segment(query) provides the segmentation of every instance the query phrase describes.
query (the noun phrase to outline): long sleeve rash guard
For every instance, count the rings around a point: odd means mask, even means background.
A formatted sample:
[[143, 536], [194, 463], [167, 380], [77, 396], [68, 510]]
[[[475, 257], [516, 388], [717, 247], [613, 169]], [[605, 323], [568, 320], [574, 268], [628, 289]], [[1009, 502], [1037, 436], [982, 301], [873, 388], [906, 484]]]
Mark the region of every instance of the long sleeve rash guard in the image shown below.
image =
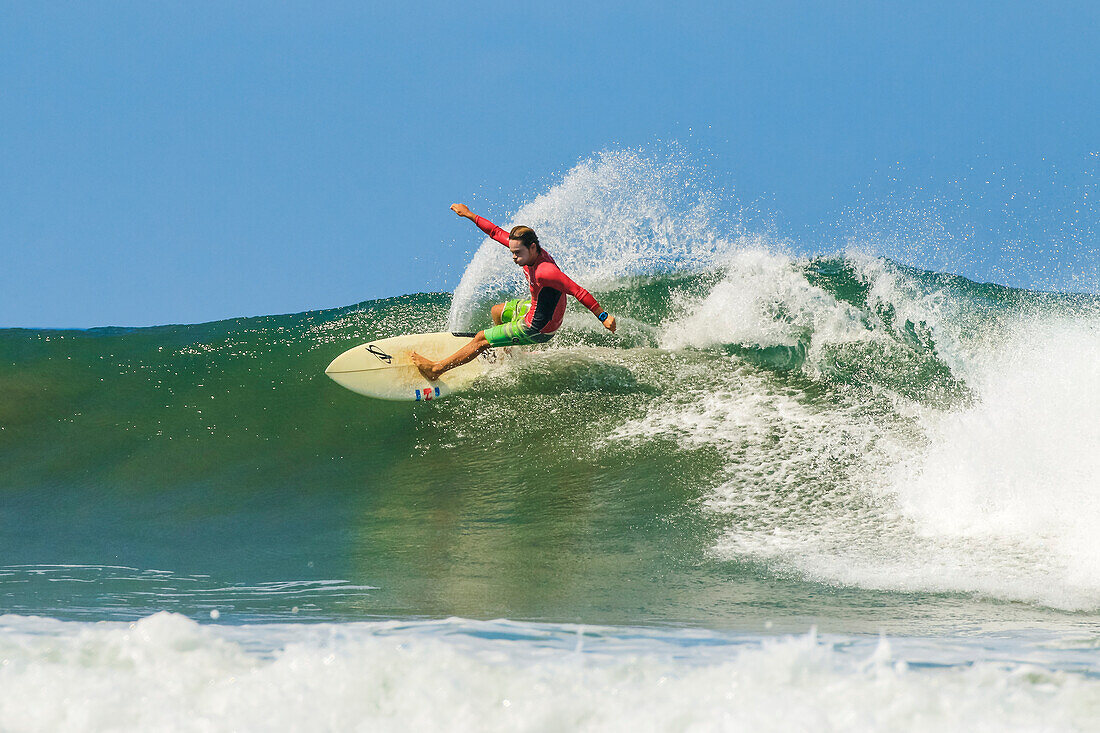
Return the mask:
[[[561, 296], [565, 293], [571, 295], [598, 317], [604, 311], [592, 295], [573, 281], [560, 270], [552, 258], [540, 245], [540, 253], [535, 262], [523, 268], [530, 286], [532, 305], [523, 322], [533, 331], [549, 334], [558, 329], [564, 317], [567, 299]], [[489, 236], [507, 247], [510, 234], [483, 217], [475, 216], [474, 223]]]

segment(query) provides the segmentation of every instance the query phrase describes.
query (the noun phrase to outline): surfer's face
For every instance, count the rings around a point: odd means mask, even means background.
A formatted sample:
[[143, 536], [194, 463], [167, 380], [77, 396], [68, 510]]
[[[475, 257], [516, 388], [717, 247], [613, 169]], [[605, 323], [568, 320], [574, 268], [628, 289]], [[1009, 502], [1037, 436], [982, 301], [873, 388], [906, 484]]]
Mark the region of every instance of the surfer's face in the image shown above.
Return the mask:
[[537, 256], [537, 250], [533, 247], [527, 247], [520, 241], [516, 239], [509, 239], [508, 247], [512, 254], [513, 260], [518, 266], [524, 266], [532, 264]]

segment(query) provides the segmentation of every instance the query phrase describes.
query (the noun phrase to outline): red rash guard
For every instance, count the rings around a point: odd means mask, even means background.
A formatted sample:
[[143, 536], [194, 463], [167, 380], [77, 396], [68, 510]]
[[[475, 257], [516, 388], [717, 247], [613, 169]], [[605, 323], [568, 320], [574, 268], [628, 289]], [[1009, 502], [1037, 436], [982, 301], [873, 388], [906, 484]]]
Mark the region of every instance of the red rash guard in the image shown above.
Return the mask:
[[[532, 305], [523, 322], [534, 331], [549, 334], [559, 329], [564, 316], [567, 299], [561, 295], [568, 292], [595, 315], [599, 316], [603, 310], [592, 295], [573, 281], [560, 270], [552, 258], [540, 245], [540, 253], [534, 263], [523, 268], [530, 285]], [[474, 222], [484, 233], [507, 247], [510, 234], [483, 217], [475, 216]]]

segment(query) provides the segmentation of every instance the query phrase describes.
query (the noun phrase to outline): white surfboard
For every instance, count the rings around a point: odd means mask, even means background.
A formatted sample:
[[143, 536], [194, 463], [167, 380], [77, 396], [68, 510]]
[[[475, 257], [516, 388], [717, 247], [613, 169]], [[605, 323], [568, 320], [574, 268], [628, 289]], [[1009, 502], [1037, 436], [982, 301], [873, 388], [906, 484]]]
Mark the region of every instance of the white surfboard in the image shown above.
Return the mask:
[[430, 359], [437, 360], [450, 355], [469, 342], [474, 334], [441, 332], [437, 333], [407, 335], [383, 339], [362, 344], [346, 351], [334, 359], [326, 369], [326, 374], [343, 387], [365, 396], [388, 400], [426, 401], [440, 398], [468, 387], [485, 371], [487, 364], [495, 360], [497, 356], [492, 348], [473, 361], [444, 373], [438, 380], [431, 382], [424, 378], [408, 358], [409, 352], [416, 352]]

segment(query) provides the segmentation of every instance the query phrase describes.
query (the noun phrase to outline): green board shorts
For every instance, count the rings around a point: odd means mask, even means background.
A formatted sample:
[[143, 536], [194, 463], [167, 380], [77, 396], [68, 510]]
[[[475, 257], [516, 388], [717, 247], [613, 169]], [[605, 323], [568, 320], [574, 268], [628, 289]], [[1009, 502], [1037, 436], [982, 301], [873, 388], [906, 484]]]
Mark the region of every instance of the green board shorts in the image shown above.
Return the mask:
[[502, 347], [516, 345], [528, 345], [547, 342], [553, 335], [535, 331], [525, 324], [523, 319], [531, 308], [531, 299], [514, 299], [506, 302], [502, 315], [502, 323], [484, 331], [485, 336], [491, 347]]

